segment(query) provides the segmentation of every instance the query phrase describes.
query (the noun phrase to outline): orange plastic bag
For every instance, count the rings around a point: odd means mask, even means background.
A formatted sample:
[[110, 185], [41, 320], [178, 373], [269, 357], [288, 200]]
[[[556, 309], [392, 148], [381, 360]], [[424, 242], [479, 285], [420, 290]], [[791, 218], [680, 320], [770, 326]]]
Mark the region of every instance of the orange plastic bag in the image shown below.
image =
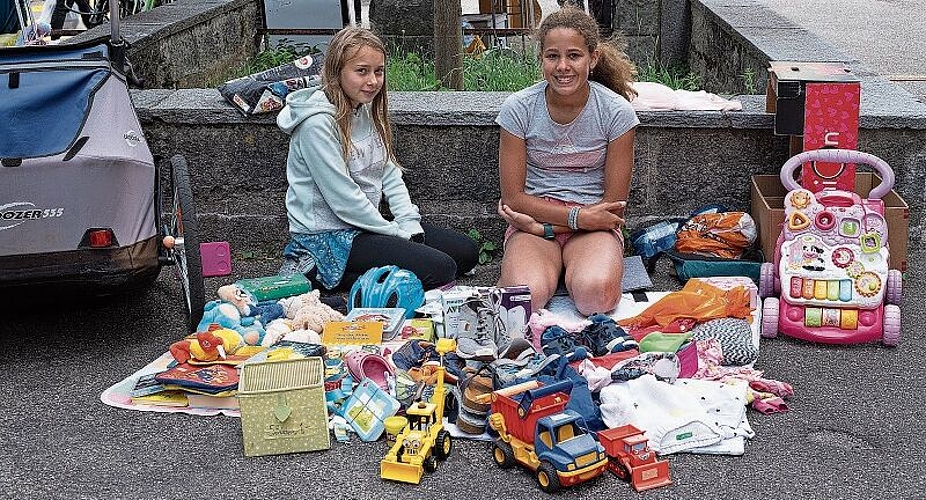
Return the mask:
[[618, 321], [621, 326], [633, 328], [643, 328], [656, 324], [664, 327], [679, 319], [691, 319], [701, 322], [713, 319], [730, 317], [751, 320], [750, 293], [741, 285], [726, 291], [699, 280], [689, 280], [682, 290], [670, 293], [647, 308], [639, 315]]
[[752, 245], [756, 238], [757, 232], [755, 222], [749, 214], [742, 212], [721, 212], [700, 214], [693, 217], [683, 224], [677, 233], [676, 250], [683, 253], [694, 253], [723, 258], [739, 258], [745, 249]]

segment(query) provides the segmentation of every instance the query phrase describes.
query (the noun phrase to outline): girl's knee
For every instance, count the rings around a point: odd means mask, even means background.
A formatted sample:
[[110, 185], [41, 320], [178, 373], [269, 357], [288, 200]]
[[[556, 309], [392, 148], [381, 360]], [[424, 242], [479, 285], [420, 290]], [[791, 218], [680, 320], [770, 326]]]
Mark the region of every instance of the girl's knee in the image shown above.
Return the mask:
[[431, 262], [426, 264], [427, 271], [420, 276], [424, 289], [427, 290], [442, 286], [454, 281], [457, 275], [457, 264], [454, 259], [444, 253], [441, 257], [436, 258]]
[[597, 313], [605, 313], [614, 309], [620, 298], [621, 293], [620, 284], [602, 280], [595, 280], [591, 282], [579, 284], [570, 289], [572, 295], [577, 309], [584, 315], [589, 315]]

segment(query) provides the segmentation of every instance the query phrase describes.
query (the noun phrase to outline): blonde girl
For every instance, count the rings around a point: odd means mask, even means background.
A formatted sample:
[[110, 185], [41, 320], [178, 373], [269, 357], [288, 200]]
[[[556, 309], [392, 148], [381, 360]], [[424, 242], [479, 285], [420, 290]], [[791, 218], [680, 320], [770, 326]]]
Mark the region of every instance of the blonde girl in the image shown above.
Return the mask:
[[[322, 72], [322, 86], [292, 92], [277, 119], [278, 126], [291, 136], [287, 162], [288, 187], [286, 201], [291, 238], [284, 251], [284, 263], [280, 273], [302, 272], [325, 289], [347, 288], [369, 268], [395, 264], [415, 273], [426, 289], [444, 285], [475, 266], [479, 255], [475, 245], [466, 235], [421, 222], [419, 210], [411, 200], [395, 157], [393, 138], [389, 121], [385, 75], [385, 48], [378, 37], [363, 28], [349, 27], [337, 33], [329, 44]], [[378, 207], [384, 198], [393, 218], [382, 216]]]

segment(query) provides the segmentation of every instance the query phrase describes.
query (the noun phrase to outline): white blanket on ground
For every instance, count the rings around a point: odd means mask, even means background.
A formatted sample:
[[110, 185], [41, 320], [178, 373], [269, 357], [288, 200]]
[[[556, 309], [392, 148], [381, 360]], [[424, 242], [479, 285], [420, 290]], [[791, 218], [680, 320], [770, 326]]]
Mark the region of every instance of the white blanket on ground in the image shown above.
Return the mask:
[[659, 381], [653, 375], [645, 375], [637, 379], [612, 384], [602, 389], [600, 394], [602, 418], [607, 426], [611, 428], [626, 424], [631, 424], [644, 430], [652, 449], [660, 454], [684, 452], [741, 455], [744, 451], [744, 439], [754, 435], [745, 415], [746, 387], [701, 380], [679, 379], [674, 385]]

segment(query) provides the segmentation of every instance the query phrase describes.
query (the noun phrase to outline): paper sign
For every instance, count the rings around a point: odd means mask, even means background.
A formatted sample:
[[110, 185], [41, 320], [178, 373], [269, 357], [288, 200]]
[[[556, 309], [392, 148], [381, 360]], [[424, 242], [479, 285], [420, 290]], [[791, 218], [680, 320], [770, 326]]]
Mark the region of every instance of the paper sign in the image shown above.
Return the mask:
[[375, 345], [382, 343], [383, 323], [379, 322], [355, 322], [343, 321], [339, 322], [335, 321], [326, 323], [322, 335], [322, 343], [326, 345]]

